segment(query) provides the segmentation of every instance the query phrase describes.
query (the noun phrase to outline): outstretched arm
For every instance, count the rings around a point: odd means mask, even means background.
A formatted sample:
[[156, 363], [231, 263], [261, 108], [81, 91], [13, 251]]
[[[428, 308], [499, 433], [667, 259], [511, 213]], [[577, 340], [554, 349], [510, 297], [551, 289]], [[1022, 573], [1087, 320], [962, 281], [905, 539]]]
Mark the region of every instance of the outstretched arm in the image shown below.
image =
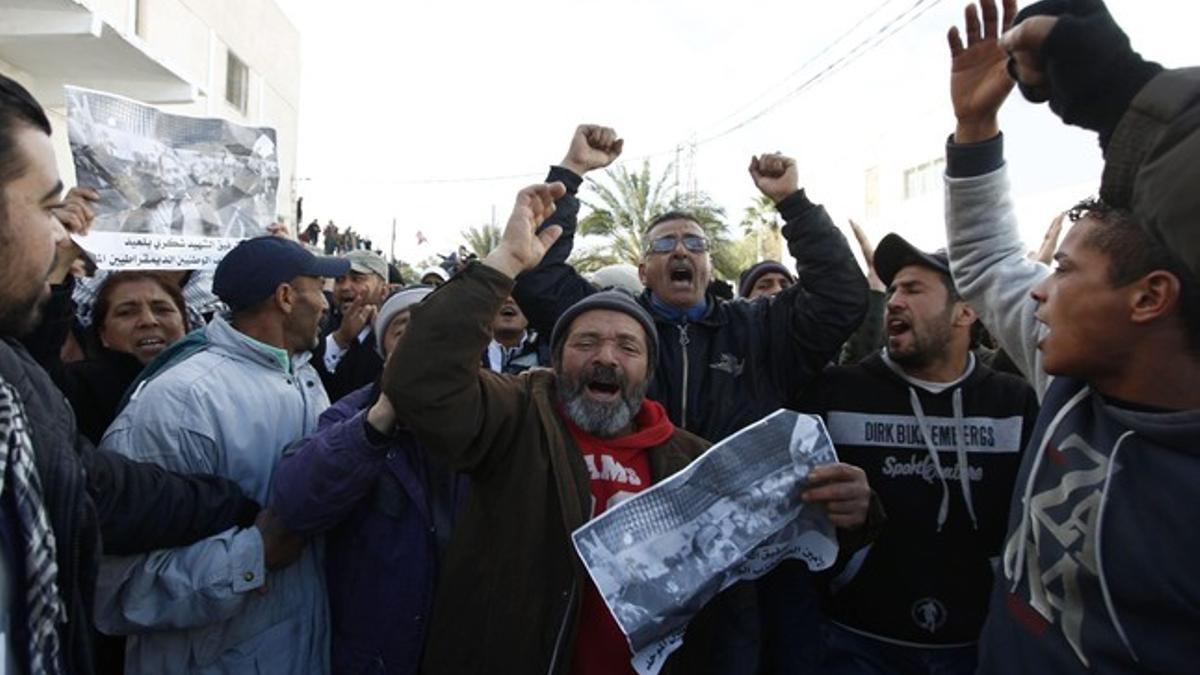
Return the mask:
[[560, 164], [551, 168], [546, 183], [562, 182], [566, 192], [557, 200], [555, 211], [541, 227], [559, 227], [562, 233], [537, 266], [519, 276], [513, 293], [515, 300], [529, 319], [531, 327], [540, 334], [549, 335], [557, 318], [571, 305], [594, 292], [593, 287], [566, 262], [573, 249], [580, 204], [576, 195], [586, 173], [609, 165], [620, 155], [624, 143], [611, 128], [594, 125], [581, 125], [576, 129], [565, 157]]
[[798, 175], [795, 161], [778, 153], [752, 158], [749, 172], [757, 187], [774, 202], [786, 221], [783, 232], [797, 267], [797, 283], [779, 294], [766, 310], [768, 345], [774, 362], [781, 365], [778, 382], [786, 400], [792, 398], [815, 378], [827, 364], [835, 360], [841, 347], [862, 322], [867, 308], [867, 283], [844, 237], [821, 206], [813, 204], [798, 186]]
[[957, 288], [1040, 396], [1049, 382], [1041, 368], [1037, 345], [1040, 331], [1029, 291], [1050, 272], [1046, 266], [1026, 258], [1024, 243], [1020, 240], [1003, 160], [1003, 148], [997, 114], [1014, 85], [1006, 67], [1007, 55], [999, 42], [1000, 27], [1009, 25], [1015, 12], [1015, 0], [1005, 0], [1001, 19], [994, 0], [981, 0], [982, 13], [972, 4], [966, 11], [966, 44], [957, 26], [951, 29], [948, 38], [952, 59], [951, 88], [953, 105], [958, 123], [953, 137], [947, 146], [946, 207], [948, 250], [951, 269]]
[[522, 379], [481, 372], [479, 354], [490, 339], [489, 324], [512, 289], [513, 278], [538, 264], [562, 231], [556, 226], [536, 231], [554, 210], [554, 203], [566, 190], [560, 182], [530, 186], [519, 193], [501, 244], [480, 264], [475, 262], [413, 309], [410, 328], [387, 362], [382, 383], [383, 393], [394, 406], [397, 418], [412, 430], [431, 452], [440, 455], [454, 470], [477, 471], [500, 460], [511, 447], [528, 399]]

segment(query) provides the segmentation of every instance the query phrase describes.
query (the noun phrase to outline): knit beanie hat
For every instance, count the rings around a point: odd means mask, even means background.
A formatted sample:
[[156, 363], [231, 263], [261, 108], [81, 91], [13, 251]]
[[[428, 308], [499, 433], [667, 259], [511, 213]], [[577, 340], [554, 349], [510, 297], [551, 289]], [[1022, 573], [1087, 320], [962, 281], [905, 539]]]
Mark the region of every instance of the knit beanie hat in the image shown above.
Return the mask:
[[423, 300], [434, 289], [424, 286], [403, 289], [392, 295], [383, 305], [378, 312], [373, 327], [375, 338], [375, 347], [380, 356], [386, 358], [383, 352], [383, 338], [388, 326], [397, 315]]
[[758, 279], [768, 273], [777, 273], [782, 274], [794, 283], [796, 278], [789, 269], [779, 262], [768, 260], [753, 265], [740, 275], [738, 291], [738, 296], [744, 298], [748, 297]]
[[591, 310], [609, 310], [623, 313], [635, 319], [642, 327], [646, 334], [646, 338], [649, 349], [649, 373], [653, 371], [659, 349], [659, 342], [655, 325], [649, 313], [629, 294], [621, 290], [609, 290], [593, 294], [579, 301], [566, 310], [556, 322], [552, 332], [551, 341], [552, 352], [557, 359], [573, 321], [581, 315]]

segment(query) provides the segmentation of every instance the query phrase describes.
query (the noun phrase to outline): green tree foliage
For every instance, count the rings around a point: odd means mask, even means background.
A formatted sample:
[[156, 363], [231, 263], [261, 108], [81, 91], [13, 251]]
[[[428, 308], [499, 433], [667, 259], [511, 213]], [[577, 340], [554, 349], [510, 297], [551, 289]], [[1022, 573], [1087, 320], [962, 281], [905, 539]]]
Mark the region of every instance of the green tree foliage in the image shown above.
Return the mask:
[[581, 198], [581, 203], [590, 210], [579, 222], [578, 233], [583, 236], [600, 238], [603, 243], [576, 251], [570, 262], [580, 271], [585, 273], [610, 264], [621, 263], [639, 264], [643, 254], [642, 238], [650, 222], [660, 215], [673, 211], [684, 211], [693, 215], [710, 241], [713, 267], [719, 277], [735, 280], [740, 270], [740, 260], [735, 243], [730, 239], [724, 209], [714, 203], [705, 192], [676, 193], [669, 181], [674, 166], [669, 164], [659, 176], [653, 176], [648, 159], [635, 171], [622, 166], [607, 169], [603, 180], [587, 179], [587, 191]]

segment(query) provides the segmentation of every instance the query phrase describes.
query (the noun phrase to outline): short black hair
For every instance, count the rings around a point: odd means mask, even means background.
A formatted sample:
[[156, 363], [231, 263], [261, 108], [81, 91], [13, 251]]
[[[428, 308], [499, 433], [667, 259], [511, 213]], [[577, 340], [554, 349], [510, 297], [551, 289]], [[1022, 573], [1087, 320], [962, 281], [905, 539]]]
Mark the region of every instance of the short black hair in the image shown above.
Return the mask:
[[1176, 277], [1180, 283], [1179, 311], [1189, 345], [1193, 353], [1200, 354], [1200, 283], [1185, 264], [1153, 233], [1142, 225], [1133, 213], [1127, 209], [1115, 207], [1095, 198], [1088, 198], [1077, 204], [1068, 211], [1068, 216], [1073, 223], [1087, 216], [1097, 224], [1089, 230], [1084, 240], [1086, 245], [1104, 254], [1108, 261], [1108, 280], [1113, 287], [1124, 286], [1155, 271], [1164, 271]]
[[647, 226], [644, 234], [648, 234], [658, 225], [664, 222], [676, 220], [685, 220], [693, 222], [700, 226], [701, 222], [696, 214], [687, 211], [679, 210], [673, 210], [653, 217]]
[[49, 136], [52, 132], [50, 123], [42, 107], [24, 87], [10, 78], [0, 75], [0, 188], [23, 173], [25, 166], [15, 150], [15, 132], [21, 124], [27, 124]]
[[680, 210], [672, 210], [665, 213], [653, 217], [643, 231], [641, 239], [641, 244], [644, 251], [648, 250], [651, 242], [649, 236], [655, 227], [665, 222], [677, 220], [685, 220], [695, 223], [703, 232], [703, 227], [697, 215], [691, 212]]

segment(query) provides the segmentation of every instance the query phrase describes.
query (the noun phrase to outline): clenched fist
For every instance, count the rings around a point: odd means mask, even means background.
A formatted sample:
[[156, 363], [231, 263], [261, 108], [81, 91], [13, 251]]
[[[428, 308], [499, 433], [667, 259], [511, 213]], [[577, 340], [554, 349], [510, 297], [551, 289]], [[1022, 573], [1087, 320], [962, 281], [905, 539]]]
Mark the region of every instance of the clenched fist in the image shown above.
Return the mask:
[[589, 171], [608, 166], [622, 153], [623, 142], [612, 128], [595, 125], [581, 125], [576, 129], [567, 153], [560, 165], [581, 176]]
[[749, 171], [756, 186], [765, 195], [777, 204], [798, 190], [798, 173], [795, 160], [778, 153], [772, 153], [752, 157]]

